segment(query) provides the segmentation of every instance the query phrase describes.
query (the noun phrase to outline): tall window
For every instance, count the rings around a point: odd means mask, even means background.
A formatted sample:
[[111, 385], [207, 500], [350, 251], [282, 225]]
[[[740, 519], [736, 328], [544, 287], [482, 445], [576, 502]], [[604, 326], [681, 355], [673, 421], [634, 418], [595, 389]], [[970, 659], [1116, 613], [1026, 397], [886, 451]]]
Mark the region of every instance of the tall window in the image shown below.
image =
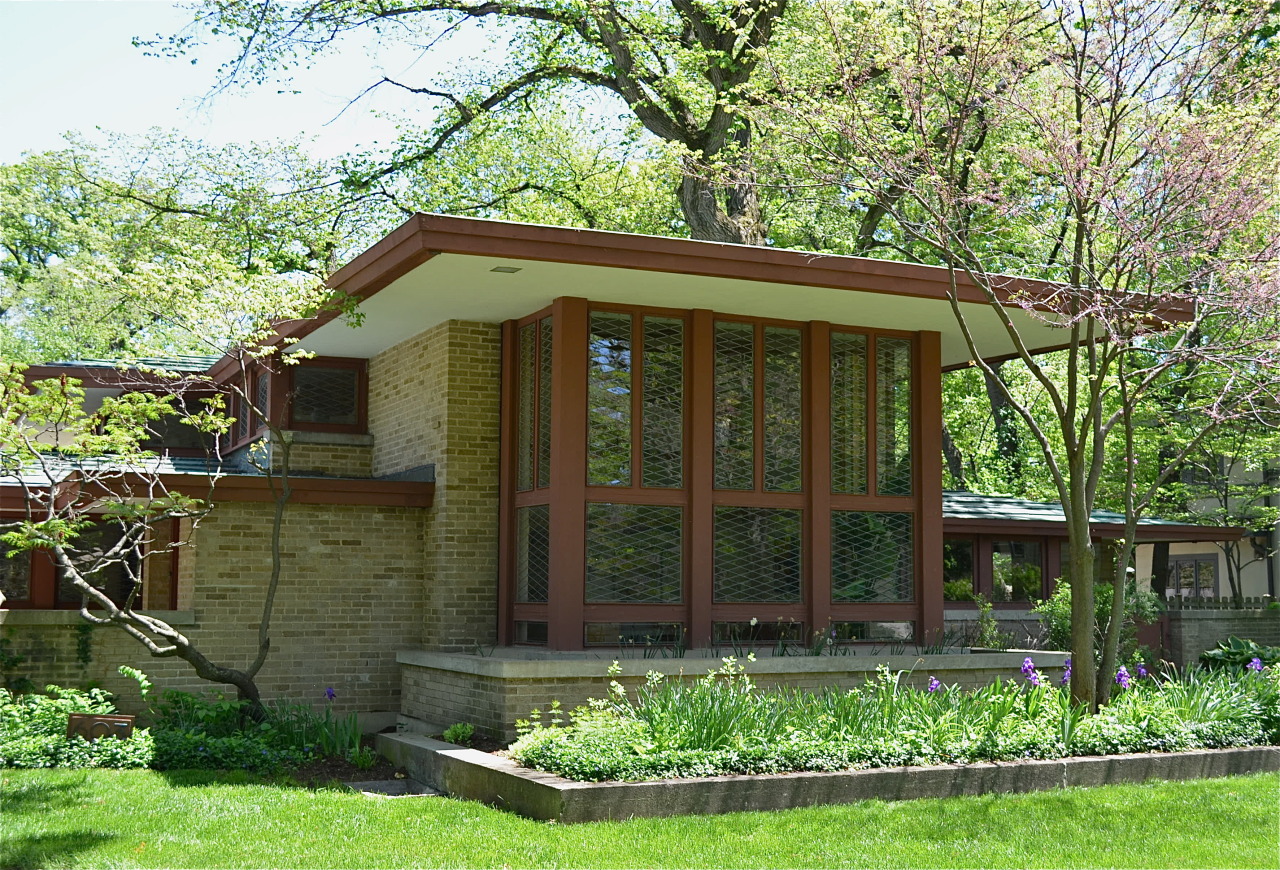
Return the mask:
[[[915, 469], [917, 340], [907, 335], [714, 314], [586, 303], [572, 299], [552, 307], [559, 322], [541, 313], [508, 325], [508, 460], [505, 592], [513, 604], [506, 637], [536, 643], [544, 627], [557, 645], [618, 643], [620, 638], [664, 643], [696, 630], [695, 642], [711, 642], [717, 633], [760, 639], [749, 620], [768, 621], [780, 638], [802, 639], [813, 629], [832, 630], [843, 640], [913, 636], [919, 612], [918, 580], [922, 528]], [[574, 458], [573, 467], [550, 467], [552, 382], [568, 395], [557, 398], [557, 456]]]

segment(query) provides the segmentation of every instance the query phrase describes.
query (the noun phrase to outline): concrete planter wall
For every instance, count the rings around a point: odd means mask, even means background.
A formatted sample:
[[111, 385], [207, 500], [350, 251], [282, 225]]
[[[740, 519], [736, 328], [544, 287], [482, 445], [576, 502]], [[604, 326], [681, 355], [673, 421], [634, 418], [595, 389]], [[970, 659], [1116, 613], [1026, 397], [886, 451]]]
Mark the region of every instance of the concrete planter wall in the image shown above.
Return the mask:
[[776, 810], [815, 805], [850, 803], [869, 799], [896, 800], [994, 793], [1021, 793], [1071, 787], [1163, 780], [1186, 780], [1280, 770], [1280, 749], [1269, 747], [1073, 758], [1056, 760], [890, 768], [842, 772], [696, 778], [632, 783], [583, 783], [519, 767], [506, 759], [418, 735], [378, 735], [378, 750], [409, 771], [411, 777], [458, 798], [481, 801], [533, 819], [581, 822], [647, 817]]
[[[565, 710], [585, 704], [589, 697], [604, 697], [611, 678], [631, 689], [642, 683], [650, 670], [672, 677], [696, 678], [721, 665], [720, 658], [702, 654], [678, 659], [630, 659], [620, 661], [621, 673], [612, 678], [605, 674], [613, 658], [608, 654], [549, 654], [517, 649], [503, 649], [490, 656], [418, 651], [399, 652], [402, 682], [401, 716], [408, 731], [439, 733], [443, 726], [467, 721], [486, 733], [505, 740], [515, 739], [514, 722], [558, 699]], [[748, 673], [762, 687], [781, 685], [812, 689], [828, 687], [853, 688], [875, 677], [878, 665], [905, 672], [904, 681], [922, 688], [932, 675], [944, 683], [970, 688], [986, 685], [997, 678], [1021, 679], [1020, 666], [1029, 655], [1044, 672], [1054, 675], [1060, 673], [1068, 653], [1024, 650], [1014, 651], [929, 655], [873, 656], [864, 651], [860, 656], [763, 657], [747, 665]]]

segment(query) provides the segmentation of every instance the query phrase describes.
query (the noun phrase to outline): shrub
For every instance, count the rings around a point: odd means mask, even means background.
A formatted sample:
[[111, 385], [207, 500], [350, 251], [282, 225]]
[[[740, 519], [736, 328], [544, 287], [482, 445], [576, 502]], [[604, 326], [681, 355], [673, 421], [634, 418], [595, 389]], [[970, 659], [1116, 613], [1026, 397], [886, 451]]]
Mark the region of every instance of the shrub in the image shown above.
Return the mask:
[[[1126, 588], [1124, 616], [1118, 653], [1118, 662], [1129, 662], [1134, 660], [1138, 652], [1136, 636], [1136, 622], [1153, 622], [1159, 614], [1160, 604], [1158, 596], [1147, 590], [1138, 590], [1134, 581], [1129, 580]], [[1044, 624], [1046, 646], [1051, 649], [1071, 650], [1071, 591], [1069, 582], [1061, 581], [1048, 599], [1037, 602], [1032, 611], [1040, 616]], [[1101, 651], [1109, 621], [1114, 590], [1110, 583], [1096, 583], [1095, 588], [1095, 649]]]
[[101, 767], [116, 768], [146, 768], [154, 759], [155, 747], [151, 734], [145, 729], [136, 730], [130, 739], [103, 738], [87, 740], [80, 736], [66, 737], [69, 714], [78, 712], [104, 714], [115, 713], [115, 708], [102, 690], [92, 689], [86, 692], [51, 685], [45, 688], [48, 693], [15, 695], [0, 688], [0, 767], [43, 768], [54, 767], [77, 768]]
[[186, 769], [241, 770], [263, 775], [276, 773], [298, 766], [306, 761], [310, 754], [285, 746], [280, 746], [272, 733], [243, 733], [224, 736], [215, 736], [200, 732], [158, 730], [155, 735], [155, 768], [165, 770]]

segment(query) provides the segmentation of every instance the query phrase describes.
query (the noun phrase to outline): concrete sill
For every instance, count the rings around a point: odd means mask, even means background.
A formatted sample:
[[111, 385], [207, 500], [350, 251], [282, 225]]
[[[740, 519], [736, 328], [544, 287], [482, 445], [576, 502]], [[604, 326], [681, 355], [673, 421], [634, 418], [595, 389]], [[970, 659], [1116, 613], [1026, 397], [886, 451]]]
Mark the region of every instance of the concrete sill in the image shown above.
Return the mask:
[[[81, 618], [77, 610], [40, 610], [18, 609], [0, 609], [0, 626], [51, 626], [87, 624]], [[192, 626], [197, 624], [195, 611], [139, 611], [145, 615], [151, 615], [164, 620], [173, 626]]]
[[868, 799], [899, 800], [994, 793], [1020, 793], [1075, 787], [1162, 780], [1187, 780], [1280, 770], [1280, 747], [1260, 747], [1026, 761], [870, 769], [839, 772], [809, 772], [755, 776], [729, 776], [637, 782], [583, 783], [520, 767], [504, 758], [411, 734], [381, 734], [377, 736], [377, 750], [408, 770], [409, 776], [457, 798], [480, 801], [529, 818], [569, 823], [648, 817], [776, 810], [807, 806], [851, 803]]

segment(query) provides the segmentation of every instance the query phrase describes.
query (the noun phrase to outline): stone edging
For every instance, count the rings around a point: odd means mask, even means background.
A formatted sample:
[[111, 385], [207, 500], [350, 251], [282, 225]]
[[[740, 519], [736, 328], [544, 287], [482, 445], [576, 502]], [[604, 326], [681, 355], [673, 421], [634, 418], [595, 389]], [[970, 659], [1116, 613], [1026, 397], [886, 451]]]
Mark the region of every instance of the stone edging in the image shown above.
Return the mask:
[[408, 770], [410, 776], [454, 797], [480, 801], [534, 819], [571, 823], [628, 818], [775, 810], [814, 805], [850, 803], [867, 799], [899, 800], [993, 793], [1019, 793], [1074, 787], [1162, 780], [1187, 780], [1280, 770], [1280, 747], [1256, 747], [1026, 761], [887, 768], [837, 772], [809, 772], [755, 776], [730, 776], [635, 782], [585, 783], [523, 768], [506, 759], [416, 735], [378, 734], [377, 750]]

